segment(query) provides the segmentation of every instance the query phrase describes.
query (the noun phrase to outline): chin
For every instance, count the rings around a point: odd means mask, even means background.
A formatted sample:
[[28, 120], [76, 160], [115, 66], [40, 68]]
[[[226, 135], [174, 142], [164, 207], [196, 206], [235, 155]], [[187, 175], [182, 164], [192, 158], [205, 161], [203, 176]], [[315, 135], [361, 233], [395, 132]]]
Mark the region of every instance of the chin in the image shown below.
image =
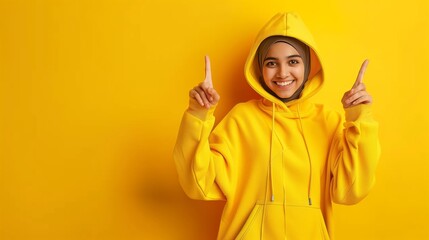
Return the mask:
[[277, 96], [281, 98], [289, 98], [293, 95], [287, 94], [288, 95], [282, 94], [278, 94], [276, 93]]

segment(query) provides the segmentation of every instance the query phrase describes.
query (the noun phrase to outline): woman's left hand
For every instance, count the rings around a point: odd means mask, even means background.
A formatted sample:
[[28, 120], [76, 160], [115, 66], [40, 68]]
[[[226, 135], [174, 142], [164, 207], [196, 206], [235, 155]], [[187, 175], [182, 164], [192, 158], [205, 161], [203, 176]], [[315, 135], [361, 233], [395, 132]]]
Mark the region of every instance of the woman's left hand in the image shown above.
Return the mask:
[[349, 91], [345, 92], [342, 99], [342, 103], [344, 108], [347, 108], [361, 104], [368, 104], [372, 103], [372, 98], [366, 90], [366, 88], [363, 82], [363, 77], [369, 61], [365, 60], [362, 65], [356, 80], [353, 86]]

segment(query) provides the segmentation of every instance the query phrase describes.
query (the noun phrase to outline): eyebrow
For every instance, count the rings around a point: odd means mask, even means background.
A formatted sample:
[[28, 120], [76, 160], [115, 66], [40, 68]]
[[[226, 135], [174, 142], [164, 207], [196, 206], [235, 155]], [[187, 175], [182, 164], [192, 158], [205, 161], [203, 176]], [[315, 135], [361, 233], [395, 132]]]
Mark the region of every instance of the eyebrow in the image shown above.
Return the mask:
[[[278, 58], [272, 57], [268, 57], [264, 59], [264, 61], [271, 60], [278, 60]], [[296, 57], [303, 58], [301, 56], [296, 54], [297, 55], [292, 55], [286, 57], [289, 58], [287, 59]]]

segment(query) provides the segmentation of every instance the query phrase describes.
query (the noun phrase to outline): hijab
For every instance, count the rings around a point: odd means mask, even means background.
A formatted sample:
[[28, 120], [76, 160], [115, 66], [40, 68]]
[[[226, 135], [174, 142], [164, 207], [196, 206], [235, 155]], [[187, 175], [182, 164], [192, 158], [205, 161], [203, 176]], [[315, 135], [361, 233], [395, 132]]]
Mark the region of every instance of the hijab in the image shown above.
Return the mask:
[[[294, 38], [285, 36], [271, 36], [262, 41], [258, 48], [257, 55], [258, 64], [260, 72], [260, 81], [265, 90], [271, 94], [284, 102], [287, 102], [299, 98], [306, 82], [308, 80], [308, 76], [310, 71], [310, 50], [308, 46], [300, 41]], [[283, 42], [288, 44], [295, 48], [301, 57], [304, 64], [304, 80], [300, 87], [296, 91], [291, 97], [287, 98], [281, 98], [274, 93], [264, 82], [262, 73], [263, 65], [264, 60], [269, 50], [272, 45], [279, 42]]]

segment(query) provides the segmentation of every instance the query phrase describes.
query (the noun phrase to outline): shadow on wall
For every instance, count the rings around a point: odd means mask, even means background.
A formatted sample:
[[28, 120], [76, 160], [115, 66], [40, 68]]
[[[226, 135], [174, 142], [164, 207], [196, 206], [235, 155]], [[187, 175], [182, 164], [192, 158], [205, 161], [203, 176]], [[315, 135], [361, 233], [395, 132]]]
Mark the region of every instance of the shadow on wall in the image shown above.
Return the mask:
[[[220, 201], [202, 201], [189, 199], [185, 194], [180, 186], [172, 154], [180, 121], [180, 117], [166, 122], [175, 126], [155, 126], [163, 130], [155, 135], [146, 131], [148, 119], [137, 119], [141, 126], [133, 126], [125, 138], [127, 139], [122, 148], [122, 155], [118, 161], [120, 166], [117, 171], [120, 172], [120, 186], [123, 196], [120, 205], [120, 215], [125, 225], [122, 230], [135, 237], [157, 239], [216, 239], [224, 203]], [[218, 91], [221, 95], [221, 101], [215, 112], [218, 123], [223, 117], [235, 104], [259, 97], [246, 82], [243, 71], [249, 48], [241, 46], [235, 46], [236, 51], [233, 59], [226, 56], [216, 56], [223, 60], [218, 73], [220, 83]], [[149, 121], [162, 125], [163, 121], [153, 120]]]
[[[231, 45], [231, 48], [235, 49], [234, 57], [226, 55], [221, 57], [223, 64], [221, 67], [222, 71], [219, 77], [222, 82], [221, 87], [218, 91], [221, 95], [221, 100], [216, 110], [215, 115], [217, 118], [217, 122], [221, 120], [229, 111], [233, 107], [238, 103], [248, 101], [252, 99], [259, 99], [262, 97], [254, 91], [248, 84], [246, 79], [244, 75], [244, 68], [250, 46], [238, 42]], [[217, 79], [213, 80], [216, 81]]]
[[[172, 154], [174, 143], [176, 136], [174, 131], [173, 135], [166, 133], [156, 136], [148, 136], [142, 133], [131, 136], [129, 141], [124, 148], [124, 157], [120, 161], [120, 167], [116, 170], [120, 173], [119, 186], [121, 194], [118, 213], [123, 225], [121, 231], [130, 238], [147, 239], [216, 239], [221, 213], [225, 202], [212, 202], [193, 200], [187, 197], [180, 186]], [[147, 142], [160, 148], [148, 148]]]

